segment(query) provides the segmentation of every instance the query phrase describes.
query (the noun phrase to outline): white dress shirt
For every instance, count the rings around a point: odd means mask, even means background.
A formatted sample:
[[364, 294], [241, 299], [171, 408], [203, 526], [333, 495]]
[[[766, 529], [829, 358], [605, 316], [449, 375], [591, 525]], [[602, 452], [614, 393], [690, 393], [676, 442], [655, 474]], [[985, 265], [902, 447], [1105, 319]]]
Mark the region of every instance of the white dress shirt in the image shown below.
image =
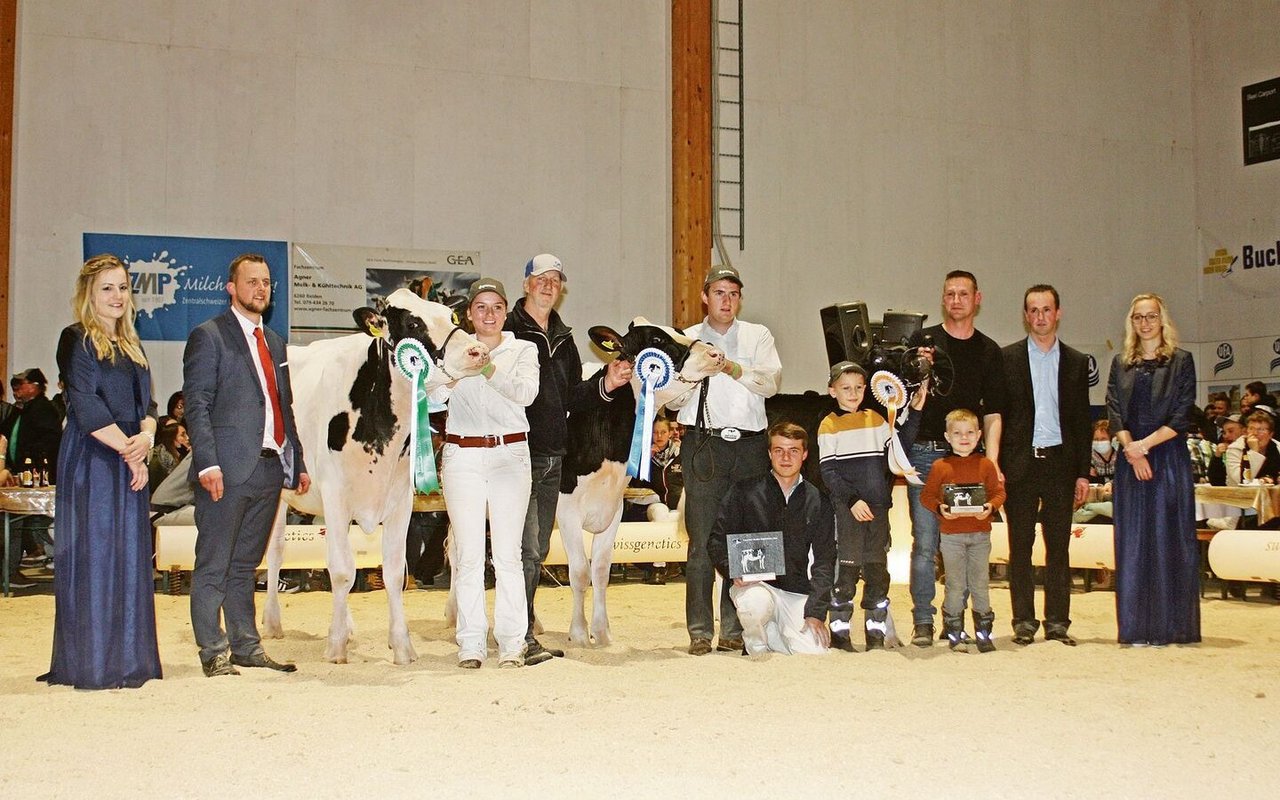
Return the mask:
[[462, 378], [451, 388], [444, 384], [430, 392], [432, 400], [448, 403], [447, 433], [462, 436], [502, 435], [530, 430], [525, 409], [537, 395], [539, 386], [539, 369], [537, 348], [533, 343], [518, 339], [511, 332], [502, 332], [502, 342], [489, 352], [495, 369], [491, 379], [478, 375]]
[[[736, 320], [722, 336], [705, 320], [685, 330], [685, 335], [710, 343], [723, 351], [727, 359], [741, 365], [742, 375], [737, 381], [725, 372], [710, 377], [705, 426], [711, 428], [735, 427], [745, 431], [763, 431], [767, 426], [764, 399], [779, 392], [782, 367], [771, 332], [764, 325]], [[670, 402], [667, 406], [680, 409], [676, 420], [687, 426], [696, 425], [702, 390], [701, 383], [697, 388]]]

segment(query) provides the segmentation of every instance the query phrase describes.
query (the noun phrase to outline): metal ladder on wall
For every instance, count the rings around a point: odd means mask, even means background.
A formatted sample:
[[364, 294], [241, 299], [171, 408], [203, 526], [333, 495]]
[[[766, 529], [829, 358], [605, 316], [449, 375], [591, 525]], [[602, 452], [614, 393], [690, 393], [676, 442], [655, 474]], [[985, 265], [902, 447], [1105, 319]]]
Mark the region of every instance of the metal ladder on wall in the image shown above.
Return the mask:
[[734, 241], [740, 252], [745, 246], [745, 191], [743, 154], [744, 142], [742, 0], [715, 0], [712, 50], [713, 94], [712, 111], [713, 115], [712, 162], [715, 197], [712, 212], [712, 230], [715, 252], [721, 264], [732, 266], [732, 261], [725, 245], [726, 240]]

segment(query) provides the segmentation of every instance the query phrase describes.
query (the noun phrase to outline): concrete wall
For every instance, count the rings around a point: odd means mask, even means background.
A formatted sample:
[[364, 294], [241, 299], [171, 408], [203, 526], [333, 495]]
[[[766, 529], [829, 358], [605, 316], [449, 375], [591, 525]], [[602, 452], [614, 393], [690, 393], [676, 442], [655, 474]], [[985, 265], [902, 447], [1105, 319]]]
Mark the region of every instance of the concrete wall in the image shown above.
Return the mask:
[[[167, 0], [42, 0], [21, 6], [15, 185], [12, 366], [53, 365], [50, 331], [64, 324], [83, 231], [282, 239], [366, 246], [480, 249], [485, 271], [513, 283], [528, 256], [546, 250], [563, 257], [570, 281], [562, 313], [581, 332], [594, 323], [624, 324], [632, 314], [669, 317], [669, 4], [662, 2], [488, 2], [326, 0], [262, 3]], [[985, 295], [979, 326], [1002, 343], [1021, 337], [1020, 300], [1025, 286], [1050, 281], [1064, 294], [1063, 339], [1104, 356], [1134, 292], [1156, 289], [1167, 297], [1190, 341], [1197, 338], [1198, 224], [1231, 208], [1196, 197], [1220, 192], [1199, 137], [1222, 116], [1226, 149], [1239, 112], [1217, 114], [1205, 98], [1267, 70], [1262, 32], [1252, 59], [1220, 74], [1208, 65], [1248, 27], [1275, 17], [1275, 3], [1248, 5], [1244, 22], [1206, 2], [866, 2], [745, 0], [747, 248], [732, 255], [747, 283], [743, 317], [771, 325], [781, 345], [786, 391], [822, 387], [826, 364], [816, 309], [832, 302], [863, 298], [877, 317], [887, 307], [927, 311], [938, 322], [941, 277], [956, 266], [977, 272]], [[151, 346], [161, 396], [178, 385], [180, 346]]]
[[[1280, 268], [1244, 269], [1243, 247], [1276, 248], [1280, 239], [1280, 160], [1244, 166], [1241, 126], [1241, 89], [1245, 86], [1280, 77], [1280, 61], [1277, 57], [1276, 32], [1280, 27], [1280, 1], [1219, 3], [1206, 0], [1193, 4], [1193, 76], [1196, 209], [1199, 243], [1197, 278], [1199, 301], [1200, 376], [1202, 386], [1244, 383], [1255, 379], [1280, 384], [1280, 365], [1270, 366], [1278, 358]], [[1237, 260], [1229, 273], [1203, 274], [1208, 257], [1221, 248]]]

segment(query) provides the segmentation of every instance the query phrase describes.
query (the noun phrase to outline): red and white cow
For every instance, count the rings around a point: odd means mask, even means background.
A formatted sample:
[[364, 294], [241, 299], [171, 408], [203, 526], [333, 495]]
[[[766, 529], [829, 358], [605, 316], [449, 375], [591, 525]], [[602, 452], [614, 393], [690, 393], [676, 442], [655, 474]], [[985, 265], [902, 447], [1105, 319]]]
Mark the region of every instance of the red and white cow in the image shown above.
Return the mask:
[[[611, 399], [602, 393], [588, 407], [571, 410], [568, 419], [568, 438], [556, 518], [568, 559], [573, 601], [569, 640], [576, 645], [611, 643], [605, 596], [612, 560], [614, 543], [623, 510], [624, 491], [630, 481], [626, 468], [639, 399], [641, 375], [634, 375], [630, 385], [620, 388]], [[675, 367], [675, 379], [656, 392], [655, 409], [693, 389], [697, 382], [722, 370], [724, 354], [706, 342], [693, 340], [670, 327], [655, 325], [642, 318], [635, 318], [624, 336], [603, 325], [589, 329], [590, 338], [603, 350], [633, 364], [642, 350], [653, 348], [665, 353]], [[593, 591], [593, 611], [589, 634], [584, 611], [584, 593], [589, 578]], [[583, 531], [594, 534], [590, 557], [585, 553]]]
[[263, 614], [263, 636], [282, 637], [276, 581], [282, 559], [285, 503], [304, 513], [323, 514], [327, 525], [327, 558], [333, 596], [333, 614], [324, 658], [335, 663], [345, 663], [354, 627], [347, 600], [356, 574], [348, 537], [349, 521], [353, 519], [368, 533], [382, 523], [383, 568], [390, 615], [389, 643], [396, 664], [407, 664], [418, 658], [409, 638], [402, 601], [407, 530], [413, 501], [410, 473], [411, 384], [393, 362], [394, 348], [404, 339], [421, 341], [434, 363], [428, 385], [478, 373], [489, 361], [488, 348], [455, 326], [452, 310], [402, 289], [391, 294], [381, 314], [367, 307], [354, 312], [363, 333], [287, 348], [295, 416], [314, 487], [302, 497], [286, 491], [278, 511], [268, 553], [268, 594]]

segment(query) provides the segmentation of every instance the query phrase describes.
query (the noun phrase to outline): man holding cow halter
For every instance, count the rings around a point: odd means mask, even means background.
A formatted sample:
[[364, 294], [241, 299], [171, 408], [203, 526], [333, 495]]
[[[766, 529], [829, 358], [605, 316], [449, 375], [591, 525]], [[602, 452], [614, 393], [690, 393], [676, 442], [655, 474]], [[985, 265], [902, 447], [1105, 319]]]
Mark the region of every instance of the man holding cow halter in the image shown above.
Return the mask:
[[[708, 342], [725, 354], [722, 372], [707, 379], [667, 406], [679, 409], [677, 420], [687, 428], [681, 453], [686, 495], [685, 519], [690, 539], [686, 569], [686, 621], [691, 642], [688, 653], [701, 656], [713, 651], [714, 618], [712, 592], [714, 573], [707, 546], [720, 501], [735, 483], [767, 474], [770, 467], [766, 429], [765, 399], [777, 393], [781, 379], [781, 364], [771, 332], [763, 325], [739, 321], [743, 283], [737, 270], [728, 266], [713, 267], [704, 281], [702, 300], [708, 311], [704, 321], [683, 331], [687, 336]], [[721, 633], [715, 649], [738, 652], [743, 648], [742, 629], [726, 583], [720, 597]]]

